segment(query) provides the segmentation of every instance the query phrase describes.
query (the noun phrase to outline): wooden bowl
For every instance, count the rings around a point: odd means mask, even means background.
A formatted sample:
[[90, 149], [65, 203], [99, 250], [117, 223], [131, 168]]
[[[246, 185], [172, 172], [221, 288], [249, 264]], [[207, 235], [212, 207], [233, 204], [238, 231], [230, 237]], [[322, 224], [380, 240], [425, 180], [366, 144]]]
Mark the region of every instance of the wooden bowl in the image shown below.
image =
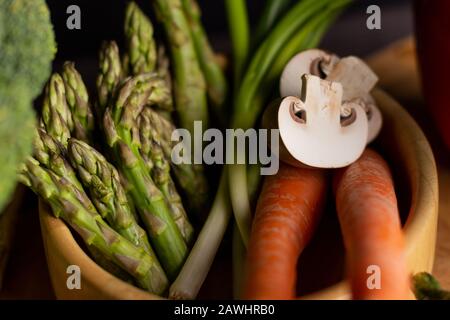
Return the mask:
[[[377, 143], [379, 147], [397, 170], [403, 172], [404, 180], [397, 184], [397, 190], [401, 185], [409, 195], [407, 206], [407, 216], [404, 227], [408, 261], [411, 272], [431, 271], [433, 265], [437, 228], [438, 206], [438, 190], [437, 171], [432, 151], [422, 131], [411, 117], [396, 101], [380, 90], [375, 90], [374, 96], [378, 103], [384, 116], [384, 126]], [[118, 279], [101, 268], [86, 254], [77, 243], [66, 225], [60, 220], [53, 217], [46, 206], [40, 203], [40, 218], [45, 250], [51, 279], [57, 298], [62, 299], [159, 299], [159, 297], [148, 293]], [[349, 287], [345, 280], [332, 286], [302, 297], [306, 299], [346, 299], [350, 297]], [[68, 276], [66, 270], [69, 265], [76, 265], [80, 267], [81, 273], [81, 289], [68, 290], [66, 283]]]
[[[377, 141], [377, 146], [389, 158], [392, 168], [402, 172], [405, 178], [400, 186], [407, 186], [408, 190], [404, 190], [409, 194], [408, 212], [404, 227], [408, 265], [411, 273], [424, 271], [431, 272], [434, 260], [437, 231], [438, 211], [439, 200], [437, 168], [431, 148], [425, 136], [417, 124], [404, 108], [397, 103], [392, 97], [380, 90], [375, 90], [373, 94], [383, 115], [383, 128]], [[348, 282], [344, 280], [332, 286], [303, 297], [305, 299], [350, 299], [350, 291]], [[399, 185], [397, 180], [397, 190]]]

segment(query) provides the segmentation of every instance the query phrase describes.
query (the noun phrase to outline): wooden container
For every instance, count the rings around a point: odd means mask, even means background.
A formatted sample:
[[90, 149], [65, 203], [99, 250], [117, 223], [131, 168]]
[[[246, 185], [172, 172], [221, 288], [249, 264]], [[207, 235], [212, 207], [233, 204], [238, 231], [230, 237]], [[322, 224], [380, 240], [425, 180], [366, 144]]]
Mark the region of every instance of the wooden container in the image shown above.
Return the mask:
[[[403, 173], [403, 180], [397, 181], [397, 188], [408, 194], [407, 216], [404, 228], [408, 261], [411, 272], [431, 271], [433, 264], [437, 228], [438, 206], [438, 186], [436, 165], [431, 149], [422, 131], [411, 117], [396, 101], [380, 90], [375, 90], [374, 96], [383, 113], [384, 119], [383, 131], [377, 141], [378, 146], [391, 162], [392, 167]], [[62, 221], [53, 217], [46, 206], [40, 204], [40, 218], [45, 250], [51, 279], [56, 296], [61, 299], [158, 299], [159, 297], [148, 293], [118, 279], [105, 271], [93, 262], [84, 252], [76, 242], [70, 231]], [[302, 298], [308, 299], [345, 299], [350, 298], [350, 292], [346, 280]], [[81, 284], [81, 290], [68, 290], [66, 284], [68, 275], [66, 271], [69, 265], [76, 265], [80, 267], [82, 279]]]

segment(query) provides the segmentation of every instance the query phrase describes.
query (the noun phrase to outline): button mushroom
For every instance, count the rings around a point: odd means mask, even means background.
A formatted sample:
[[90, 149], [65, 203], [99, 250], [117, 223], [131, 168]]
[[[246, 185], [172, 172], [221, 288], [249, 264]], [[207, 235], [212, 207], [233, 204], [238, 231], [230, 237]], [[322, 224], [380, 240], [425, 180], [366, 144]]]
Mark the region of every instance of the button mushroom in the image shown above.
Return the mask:
[[347, 166], [359, 158], [365, 148], [368, 129], [368, 121], [363, 108], [357, 101], [351, 101], [341, 104], [343, 93], [342, 84], [323, 80], [316, 76], [305, 74], [302, 78], [302, 97], [289, 96], [272, 104], [265, 112], [262, 120], [264, 128], [275, 128], [279, 129], [281, 139], [279, 154], [281, 160], [295, 166], [307, 166], [321, 168], [337, 168]]
[[311, 74], [325, 79], [328, 74], [333, 68], [339, 59], [336, 55], [331, 54], [325, 51], [317, 49], [311, 49], [302, 52], [294, 56], [287, 64], [284, 68], [280, 80], [280, 93], [282, 97], [293, 96], [300, 96], [301, 86], [299, 86], [299, 82], [303, 74]]
[[310, 49], [302, 52], [293, 57], [284, 68], [280, 81], [280, 93], [282, 97], [289, 96], [300, 96], [302, 88], [298, 84], [299, 78], [306, 73], [313, 74], [329, 81], [340, 82], [343, 88], [343, 101], [348, 103], [352, 101], [362, 106], [366, 112], [369, 123], [369, 129], [367, 139], [367, 144], [373, 141], [380, 131], [382, 124], [382, 116], [373, 98], [371, 97], [370, 92], [376, 84], [378, 79], [374, 72], [359, 58], [351, 56], [340, 59], [336, 55], [317, 49]]

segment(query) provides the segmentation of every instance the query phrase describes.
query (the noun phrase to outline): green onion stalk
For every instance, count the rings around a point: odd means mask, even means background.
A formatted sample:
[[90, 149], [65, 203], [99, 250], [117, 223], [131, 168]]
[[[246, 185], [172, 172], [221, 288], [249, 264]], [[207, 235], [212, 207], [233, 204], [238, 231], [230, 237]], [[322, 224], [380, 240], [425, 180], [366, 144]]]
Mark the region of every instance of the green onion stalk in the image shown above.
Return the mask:
[[254, 35], [252, 37], [252, 48], [256, 48], [260, 44], [282, 16], [286, 13], [291, 6], [293, 2], [292, 0], [266, 0], [263, 10], [254, 31]]
[[[295, 52], [288, 56], [287, 54], [279, 55], [289, 44], [291, 40], [298, 41], [297, 45], [292, 47], [298, 50], [316, 46], [319, 41], [319, 37], [309, 43], [304, 43], [304, 47], [302, 48], [298, 33], [304, 33], [306, 42], [310, 33], [315, 31], [311, 20], [322, 14], [326, 16], [328, 25], [332, 23], [333, 14], [351, 2], [351, 0], [322, 1], [304, 0], [295, 5], [276, 26], [260, 47], [251, 62], [240, 86], [239, 93], [236, 97], [232, 124], [234, 128], [248, 129], [254, 125], [262, 110], [266, 97], [261, 95], [261, 91], [274, 86], [267, 80], [271, 69], [275, 66], [284, 66]], [[251, 226], [251, 212], [249, 198], [241, 195], [248, 194], [247, 186], [246, 165], [230, 165], [228, 169], [231, 200], [235, 218], [245, 245], [247, 245]], [[273, 82], [272, 76], [268, 78]]]
[[221, 243], [231, 217], [231, 209], [228, 191], [226, 168], [224, 167], [217, 192], [211, 210], [203, 227], [184, 265], [176, 279], [169, 289], [169, 297], [175, 299], [194, 299], [197, 295], [204, 281], [213, 262], [218, 249]]
[[233, 51], [234, 79], [234, 89], [235, 95], [239, 85], [241, 77], [244, 71], [246, 62], [248, 58], [249, 48], [250, 30], [247, 9], [245, 0], [226, 0], [225, 5], [227, 16]]

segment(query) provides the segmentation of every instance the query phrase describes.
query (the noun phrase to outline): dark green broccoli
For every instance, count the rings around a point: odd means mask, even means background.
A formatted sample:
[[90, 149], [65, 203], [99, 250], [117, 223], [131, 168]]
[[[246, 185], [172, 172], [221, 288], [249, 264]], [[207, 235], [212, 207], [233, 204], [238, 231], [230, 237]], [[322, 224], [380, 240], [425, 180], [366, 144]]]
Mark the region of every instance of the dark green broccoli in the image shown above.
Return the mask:
[[0, 211], [9, 198], [16, 182], [16, 168], [31, 151], [35, 125], [35, 115], [31, 105], [33, 100], [40, 92], [51, 71], [51, 63], [56, 51], [53, 29], [51, 24], [49, 11], [44, 0], [0, 0], [0, 136]]
[[25, 94], [26, 90], [17, 86], [11, 86], [7, 94], [0, 93], [0, 215], [2, 209], [10, 197], [16, 182], [16, 169], [18, 166], [31, 151], [32, 147], [32, 140], [34, 136], [35, 128], [35, 114], [30, 105], [30, 98]]
[[13, 83], [19, 83], [25, 85], [29, 90], [30, 97], [33, 98], [41, 92], [43, 85], [50, 75], [51, 69], [51, 62], [56, 52], [56, 48], [53, 30], [50, 20], [50, 14], [47, 6], [44, 0], [0, 0], [0, 75], [0, 87]]

